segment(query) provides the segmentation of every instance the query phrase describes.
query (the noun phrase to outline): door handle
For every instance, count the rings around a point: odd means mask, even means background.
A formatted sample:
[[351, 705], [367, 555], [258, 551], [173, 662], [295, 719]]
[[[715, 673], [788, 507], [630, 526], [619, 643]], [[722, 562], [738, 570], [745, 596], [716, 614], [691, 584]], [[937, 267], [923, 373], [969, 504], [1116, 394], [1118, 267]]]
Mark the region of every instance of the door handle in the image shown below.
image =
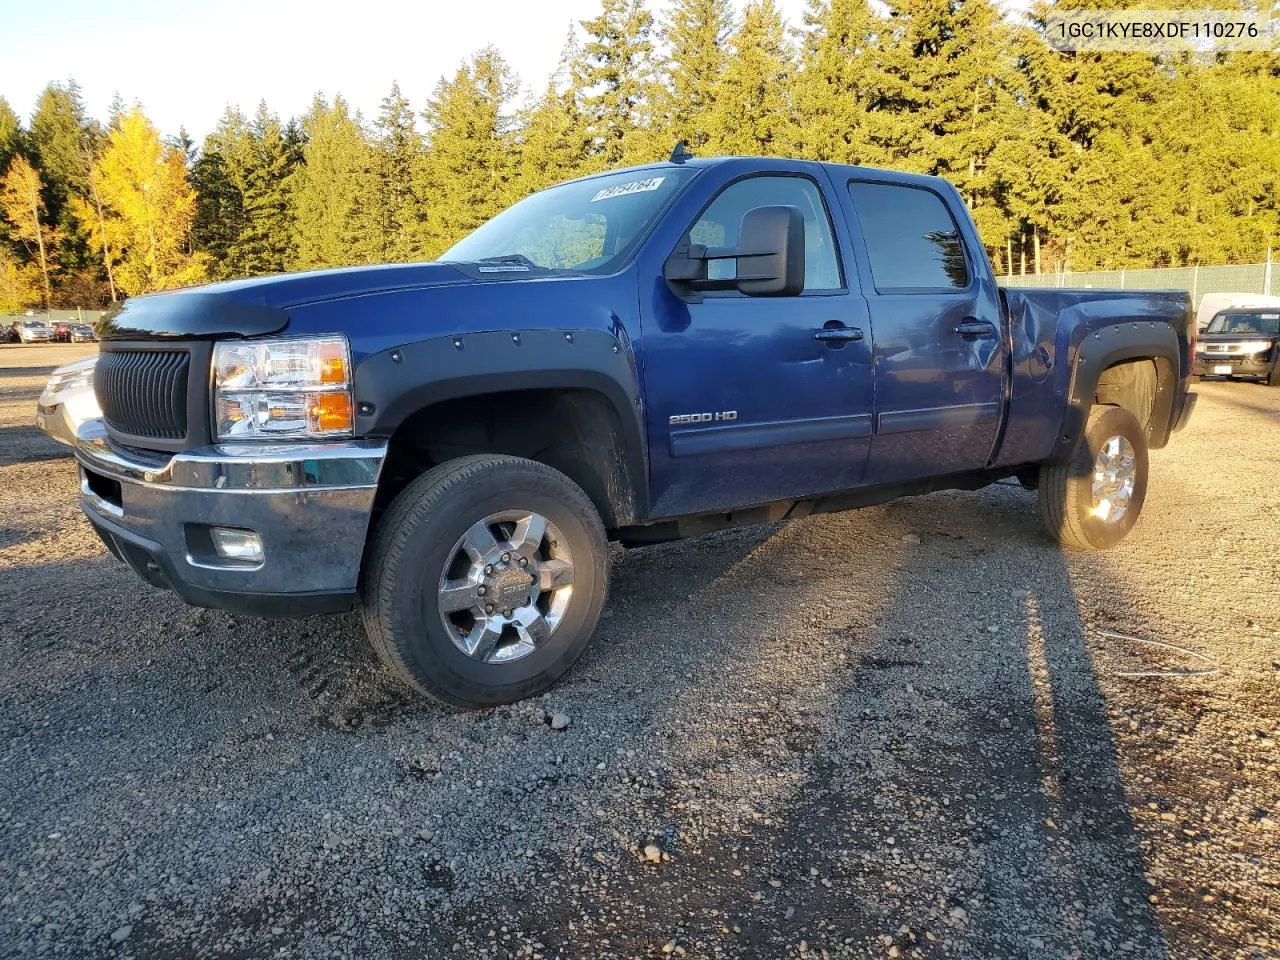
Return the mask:
[[955, 333], [967, 339], [994, 337], [996, 330], [992, 323], [969, 318], [955, 325], [953, 329]]
[[813, 339], [824, 342], [839, 342], [862, 341], [864, 334], [860, 328], [852, 327], [819, 328], [813, 332]]

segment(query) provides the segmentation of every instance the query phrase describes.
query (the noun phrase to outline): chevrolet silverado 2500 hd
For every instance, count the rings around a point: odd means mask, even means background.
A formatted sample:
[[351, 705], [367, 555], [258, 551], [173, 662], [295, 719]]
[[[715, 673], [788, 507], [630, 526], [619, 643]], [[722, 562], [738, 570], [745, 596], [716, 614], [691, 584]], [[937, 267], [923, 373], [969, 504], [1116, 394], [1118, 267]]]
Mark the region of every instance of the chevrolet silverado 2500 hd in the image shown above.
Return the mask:
[[1049, 532], [1070, 548], [1108, 548], [1128, 533], [1144, 504], [1149, 448], [1163, 447], [1189, 414], [1194, 331], [1186, 293], [999, 289], [960, 195], [943, 179], [828, 164], [756, 158], [682, 159], [570, 181], [523, 199], [430, 263], [350, 268], [240, 280], [131, 299], [105, 323], [94, 385], [103, 415], [77, 430], [83, 509], [111, 551], [145, 579], [195, 604], [273, 615], [361, 609], [371, 642], [391, 669], [413, 687], [452, 704], [491, 704], [540, 692], [573, 663], [594, 630], [606, 596], [606, 539], [637, 545], [749, 523], [850, 508], [943, 488], [976, 488], [1012, 476], [1037, 489]]

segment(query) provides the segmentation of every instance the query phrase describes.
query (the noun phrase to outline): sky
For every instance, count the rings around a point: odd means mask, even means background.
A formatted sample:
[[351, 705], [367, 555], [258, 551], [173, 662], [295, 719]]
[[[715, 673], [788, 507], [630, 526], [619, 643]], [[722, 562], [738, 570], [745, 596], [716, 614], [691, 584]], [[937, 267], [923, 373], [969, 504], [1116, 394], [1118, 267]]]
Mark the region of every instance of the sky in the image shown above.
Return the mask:
[[[5, 51], [0, 58], [0, 93], [26, 121], [40, 91], [48, 82], [74, 77], [81, 86], [90, 115], [103, 119], [117, 90], [127, 103], [138, 101], [163, 134], [173, 135], [182, 124], [198, 142], [231, 103], [251, 114], [262, 97], [282, 118], [306, 112], [315, 92], [340, 93], [369, 119], [396, 80], [417, 111], [421, 109], [442, 74], [453, 72], [466, 56], [489, 43], [495, 46], [516, 72], [525, 91], [541, 91], [557, 63], [572, 23], [596, 16], [600, 0], [481, 0], [477, 2], [426, 0], [294, 0], [113, 0], [46, 0], [39, 2], [0, 0], [0, 25]], [[791, 24], [800, 24], [806, 0], [780, 0], [780, 7]]]
[[[0, 29], [5, 41], [0, 63], [0, 94], [27, 121], [45, 84], [73, 77], [80, 84], [90, 115], [104, 120], [117, 91], [127, 104], [138, 102], [164, 135], [175, 135], [182, 125], [198, 143], [230, 104], [252, 114], [261, 98], [283, 118], [305, 114], [315, 93], [341, 94], [368, 119], [373, 117], [394, 80], [419, 112], [443, 73], [452, 74], [465, 58], [488, 43], [496, 47], [518, 75], [524, 93], [540, 93], [557, 64], [572, 24], [597, 15], [600, 0], [342, 0], [176, 0], [44, 0], [40, 2], [0, 0]], [[800, 26], [807, 0], [777, 0], [791, 26]], [[650, 9], [662, 14], [663, 0], [651, 0]]]

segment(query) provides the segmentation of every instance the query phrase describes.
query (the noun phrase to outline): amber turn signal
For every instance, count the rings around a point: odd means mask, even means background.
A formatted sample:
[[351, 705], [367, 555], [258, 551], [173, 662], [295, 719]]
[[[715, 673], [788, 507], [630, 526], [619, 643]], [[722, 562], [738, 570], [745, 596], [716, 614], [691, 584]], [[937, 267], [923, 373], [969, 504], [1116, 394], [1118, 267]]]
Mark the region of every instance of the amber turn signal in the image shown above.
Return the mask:
[[350, 431], [353, 423], [350, 396], [345, 392], [316, 394], [310, 409], [311, 419], [314, 431], [326, 433]]

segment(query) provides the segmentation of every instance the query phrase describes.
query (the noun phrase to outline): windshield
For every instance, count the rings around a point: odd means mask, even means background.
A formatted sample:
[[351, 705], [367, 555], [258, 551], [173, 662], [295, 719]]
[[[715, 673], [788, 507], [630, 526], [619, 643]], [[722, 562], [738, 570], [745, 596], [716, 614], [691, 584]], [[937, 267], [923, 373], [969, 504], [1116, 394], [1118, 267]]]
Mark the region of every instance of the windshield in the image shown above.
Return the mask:
[[440, 260], [469, 262], [500, 261], [509, 264], [508, 269], [527, 267], [580, 272], [608, 272], [620, 258], [628, 254], [678, 189], [695, 171], [665, 168], [660, 171], [633, 171], [566, 183], [529, 196], [492, 219], [441, 255]]
[[1226, 312], [1217, 314], [1210, 322], [1204, 332], [1208, 334], [1236, 334], [1274, 336], [1280, 335], [1280, 311], [1274, 312]]

